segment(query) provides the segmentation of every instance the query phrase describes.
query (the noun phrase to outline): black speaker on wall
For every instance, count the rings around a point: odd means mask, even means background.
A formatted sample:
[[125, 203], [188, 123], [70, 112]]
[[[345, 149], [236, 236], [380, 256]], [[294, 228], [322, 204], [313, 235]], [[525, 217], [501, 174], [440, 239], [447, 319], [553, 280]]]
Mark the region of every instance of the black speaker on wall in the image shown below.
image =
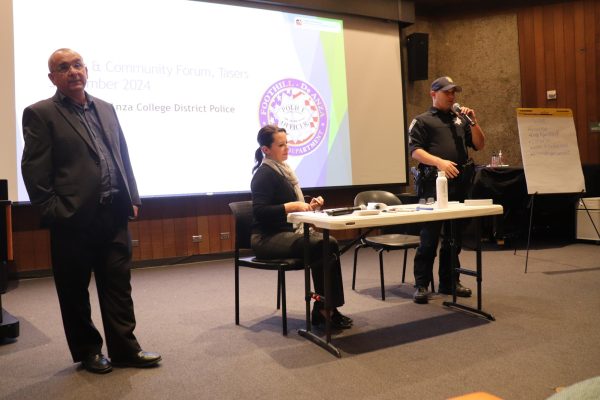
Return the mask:
[[407, 50], [408, 72], [408, 79], [411, 81], [424, 80], [428, 80], [428, 33], [413, 33], [407, 36]]
[[[4, 202], [0, 202], [0, 294], [5, 293], [7, 289], [8, 275], [6, 265], [7, 260], [8, 262], [8, 240], [7, 219]], [[0, 200], [8, 200], [8, 181], [4, 179], [0, 179]], [[3, 322], [4, 310], [1, 309], [1, 298], [0, 301], [0, 319], [0, 324]], [[4, 327], [0, 325], [0, 340], [2, 337], [1, 331]]]
[[4, 179], [0, 179], [0, 200], [8, 200], [8, 181]]

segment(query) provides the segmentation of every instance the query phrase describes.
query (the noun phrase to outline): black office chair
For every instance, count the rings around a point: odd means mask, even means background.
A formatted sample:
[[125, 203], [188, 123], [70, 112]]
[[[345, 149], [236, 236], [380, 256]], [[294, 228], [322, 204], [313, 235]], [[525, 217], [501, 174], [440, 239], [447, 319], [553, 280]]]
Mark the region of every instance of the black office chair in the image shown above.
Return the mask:
[[[385, 300], [384, 272], [383, 265], [383, 251], [404, 250], [404, 257], [402, 277], [402, 283], [405, 283], [405, 277], [408, 249], [418, 247], [420, 243], [420, 238], [419, 236], [396, 233], [388, 233], [394, 228], [381, 228], [382, 234], [374, 236], [367, 236], [372, 230], [368, 231], [361, 236], [359, 243], [355, 246], [352, 289], [355, 290], [358, 251], [362, 248], [366, 247], [370, 247], [378, 251], [380, 268], [381, 296], [382, 300]], [[398, 205], [402, 204], [401, 200], [394, 194], [386, 191], [373, 190], [371, 191], [364, 191], [357, 194], [354, 200], [354, 206], [367, 206], [368, 203], [383, 203], [389, 206]], [[432, 291], [434, 291], [434, 283], [432, 277], [431, 282]]]
[[281, 304], [282, 313], [283, 335], [287, 335], [286, 287], [285, 284], [285, 272], [295, 270], [300, 270], [304, 269], [304, 262], [302, 258], [279, 259], [258, 259], [252, 256], [244, 257], [240, 257], [240, 250], [251, 250], [251, 226], [253, 218], [252, 209], [252, 201], [231, 202], [229, 206], [235, 218], [235, 251], [234, 255], [235, 287], [235, 323], [239, 326], [239, 267], [246, 267], [267, 270], [274, 270], [278, 272], [277, 293], [277, 309], [280, 309]]

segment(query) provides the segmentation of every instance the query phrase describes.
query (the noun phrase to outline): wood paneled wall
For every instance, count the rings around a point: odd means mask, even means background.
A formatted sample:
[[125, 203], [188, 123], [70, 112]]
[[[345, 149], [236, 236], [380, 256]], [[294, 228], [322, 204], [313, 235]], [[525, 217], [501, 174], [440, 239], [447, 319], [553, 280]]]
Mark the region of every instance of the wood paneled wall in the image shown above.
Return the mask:
[[[144, 200], [139, 219], [130, 223], [131, 238], [137, 241], [137, 245], [133, 248], [133, 260], [138, 261], [183, 258], [196, 255], [225, 253], [233, 250], [234, 243], [233, 238], [235, 233], [233, 220], [227, 204], [232, 201], [247, 200], [250, 195], [234, 195], [230, 196], [214, 196], [148, 199]], [[39, 215], [33, 206], [18, 206], [13, 208], [14, 222], [13, 226], [14, 250], [14, 263], [17, 272], [24, 272], [50, 269], [50, 242], [48, 229], [39, 229]], [[196, 243], [191, 240], [194, 235], [202, 235], [202, 240]], [[229, 233], [229, 238], [221, 239], [221, 233]]]
[[[190, 197], [154, 198], [144, 199], [139, 219], [130, 223], [131, 239], [138, 240], [138, 245], [133, 248], [133, 262], [169, 260], [182, 261], [189, 257], [205, 255], [217, 255], [223, 253], [232, 253], [234, 246], [235, 225], [228, 204], [235, 201], [250, 200], [250, 194], [240, 194]], [[17, 205], [12, 207], [13, 225], [13, 244], [14, 260], [10, 267], [11, 275], [23, 276], [49, 271], [51, 267], [49, 230], [39, 228], [40, 216], [35, 207], [28, 205]], [[318, 194], [326, 197], [327, 207], [338, 207], [351, 205], [359, 187], [324, 191]], [[341, 240], [350, 239], [356, 236], [356, 230], [336, 231], [334, 236]], [[402, 186], [396, 185], [381, 188], [397, 193], [403, 190]], [[197, 243], [191, 240], [194, 235], [202, 235], [202, 241]], [[222, 233], [229, 233], [229, 238], [222, 238]], [[307, 195], [318, 195], [307, 191]]]
[[[582, 164], [600, 164], [600, 133], [591, 131], [590, 122], [600, 121], [600, 0], [579, 0], [540, 6], [519, 8], [517, 12], [522, 94], [522, 107], [569, 108], [573, 110]], [[556, 100], [546, 100], [546, 90], [557, 90]]]

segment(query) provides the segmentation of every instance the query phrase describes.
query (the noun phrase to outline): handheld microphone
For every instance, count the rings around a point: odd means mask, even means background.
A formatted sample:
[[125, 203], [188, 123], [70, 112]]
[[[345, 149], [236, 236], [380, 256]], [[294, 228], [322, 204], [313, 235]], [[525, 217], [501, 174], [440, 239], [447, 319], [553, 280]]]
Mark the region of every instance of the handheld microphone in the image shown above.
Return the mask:
[[471, 126], [473, 126], [477, 124], [466, 114], [461, 111], [461, 107], [459, 103], [454, 103], [452, 106], [452, 110], [457, 114], [465, 118]]

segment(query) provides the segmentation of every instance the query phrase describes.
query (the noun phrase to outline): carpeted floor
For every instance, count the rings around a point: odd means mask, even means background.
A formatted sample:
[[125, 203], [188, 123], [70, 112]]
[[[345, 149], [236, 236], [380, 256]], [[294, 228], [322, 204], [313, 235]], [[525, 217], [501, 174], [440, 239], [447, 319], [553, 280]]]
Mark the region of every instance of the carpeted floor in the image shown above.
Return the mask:
[[[103, 377], [85, 372], [71, 362], [65, 341], [52, 278], [22, 280], [2, 297], [4, 308], [20, 320], [21, 334], [17, 341], [0, 344], [0, 399], [281, 399], [317, 398], [326, 395], [332, 399], [444, 399], [482, 390], [503, 399], [546, 399], [558, 389], [600, 375], [600, 245], [577, 243], [540, 245], [530, 251], [527, 275], [525, 271], [525, 250], [499, 249], [492, 244], [484, 254], [483, 309], [496, 316], [493, 322], [441, 305], [446, 296], [436, 295], [427, 306], [412, 303], [412, 251], [405, 285], [400, 284], [401, 252], [386, 254], [386, 302], [381, 301], [376, 253], [367, 249], [361, 252], [356, 292], [351, 290], [352, 252], [343, 255], [346, 306], [341, 310], [355, 319], [355, 328], [334, 336], [334, 342], [344, 354], [340, 360], [295, 333], [304, 325], [302, 271], [287, 274], [289, 336], [281, 336], [281, 317], [275, 308], [276, 274], [269, 271], [241, 270], [241, 326], [234, 325], [232, 261], [228, 260], [133, 270], [133, 284], [138, 326], [136, 333], [144, 349], [161, 352], [164, 360], [158, 369], [116, 369]], [[461, 259], [466, 267], [475, 264], [474, 252], [464, 250]], [[101, 326], [93, 284], [91, 288], [96, 325]], [[475, 289], [474, 277], [462, 277], [463, 283]], [[475, 306], [475, 297], [464, 301]]]

